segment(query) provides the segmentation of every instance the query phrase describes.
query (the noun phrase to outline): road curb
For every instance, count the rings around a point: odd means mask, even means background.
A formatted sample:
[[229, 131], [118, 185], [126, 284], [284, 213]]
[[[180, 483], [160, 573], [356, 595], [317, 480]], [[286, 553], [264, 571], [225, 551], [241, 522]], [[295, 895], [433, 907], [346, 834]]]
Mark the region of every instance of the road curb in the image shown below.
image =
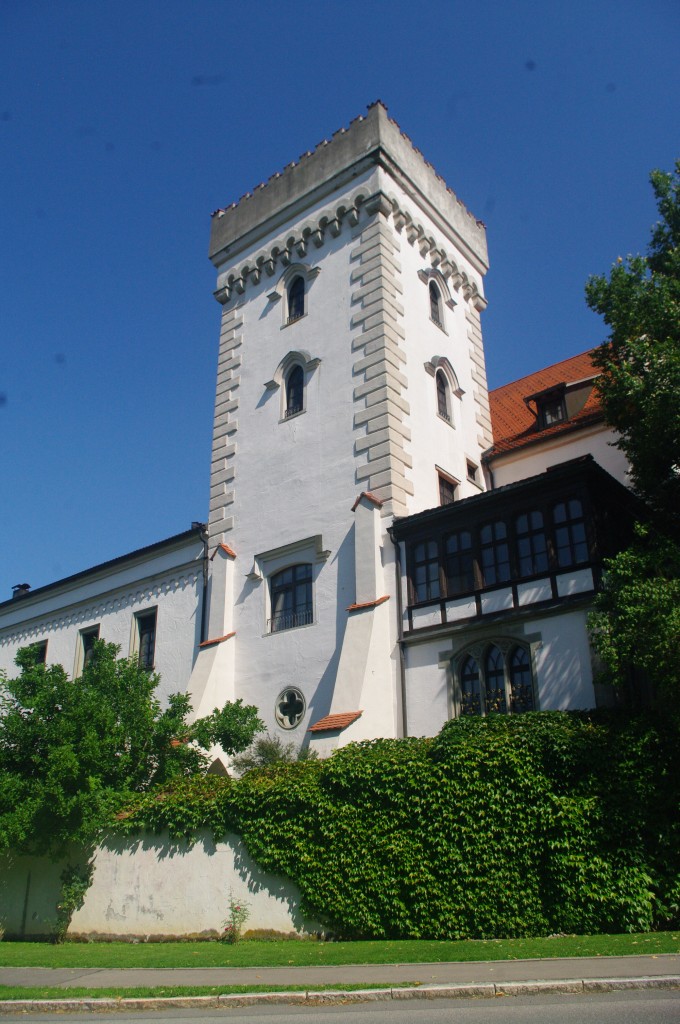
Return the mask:
[[489, 998], [560, 993], [567, 994], [591, 993], [639, 989], [680, 989], [680, 974], [667, 976], [618, 978], [545, 980], [449, 985], [423, 985], [410, 987], [344, 990], [339, 989], [272, 992], [259, 992], [205, 996], [128, 998], [92, 998], [0, 1001], [0, 1015], [19, 1012], [90, 1012], [100, 1010], [154, 1010], [176, 1008], [215, 1008], [231, 1006], [251, 1006], [259, 1004], [341, 1004], [370, 1001], [453, 998]]

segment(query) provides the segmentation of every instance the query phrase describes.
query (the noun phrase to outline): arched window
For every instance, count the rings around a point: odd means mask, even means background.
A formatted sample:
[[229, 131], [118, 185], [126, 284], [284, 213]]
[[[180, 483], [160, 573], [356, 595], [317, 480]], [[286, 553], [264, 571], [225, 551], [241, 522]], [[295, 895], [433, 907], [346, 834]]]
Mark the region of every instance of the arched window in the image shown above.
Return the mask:
[[503, 653], [495, 646], [491, 646], [487, 652], [485, 664], [486, 704], [486, 713], [506, 713], [505, 680]]
[[304, 372], [301, 364], [294, 364], [286, 376], [285, 387], [285, 397], [286, 401], [285, 410], [285, 419], [303, 411], [304, 391]]
[[481, 714], [480, 689], [480, 682], [479, 669], [477, 663], [473, 657], [467, 656], [461, 666], [460, 680], [461, 684], [461, 715], [468, 715]]
[[457, 668], [453, 665], [454, 687], [454, 705], [459, 701], [459, 715], [480, 715], [516, 713], [534, 711], [536, 706], [530, 653], [523, 644], [502, 638], [493, 641], [473, 645], [470, 650], [461, 652], [456, 659]]
[[270, 632], [277, 632], [312, 623], [313, 619], [312, 588], [312, 565], [306, 563], [292, 566], [278, 572], [270, 578], [270, 597], [271, 605]]
[[288, 288], [287, 297], [288, 304], [287, 317], [287, 323], [290, 323], [302, 317], [305, 312], [305, 282], [303, 277], [299, 275], [293, 279]]
[[525, 648], [518, 646], [512, 651], [510, 662], [511, 709], [514, 713], [534, 710], [533, 691], [529, 656]]
[[429, 285], [430, 319], [441, 328], [442, 324], [441, 301], [441, 295], [437, 286], [432, 280]]
[[448, 422], [451, 421], [449, 394], [449, 385], [446, 376], [442, 370], [437, 370], [435, 378], [436, 382], [437, 406], [438, 414]]

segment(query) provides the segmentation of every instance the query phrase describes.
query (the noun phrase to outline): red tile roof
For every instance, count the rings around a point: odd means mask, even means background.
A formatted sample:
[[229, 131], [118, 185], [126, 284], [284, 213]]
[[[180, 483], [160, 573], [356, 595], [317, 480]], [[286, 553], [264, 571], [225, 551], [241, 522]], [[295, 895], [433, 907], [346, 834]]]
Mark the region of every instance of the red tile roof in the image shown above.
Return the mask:
[[359, 603], [354, 603], [347, 607], [348, 612], [365, 609], [374, 608], [389, 600], [389, 595], [385, 595], [381, 597], [371, 601]]
[[352, 507], [352, 511], [355, 511], [360, 502], [362, 498], [365, 498], [380, 508], [385, 503], [370, 492], [363, 491], [357, 498]]
[[202, 641], [199, 645], [200, 648], [204, 648], [218, 644], [223, 642], [235, 636], [235, 630], [225, 635], [213, 639], [209, 639]]
[[309, 731], [314, 732], [337, 730], [341, 730], [349, 726], [362, 715], [363, 711], [355, 711], [351, 712], [330, 714], [325, 716], [309, 728]]
[[541, 429], [534, 410], [527, 406], [524, 399], [560, 385], [567, 385], [595, 378], [599, 371], [593, 367], [591, 356], [594, 350], [590, 350], [552, 365], [494, 390], [489, 393], [490, 409], [494, 443], [486, 455], [491, 457], [551, 438], [598, 421], [604, 417], [595, 391], [591, 390], [582, 409], [566, 420]]

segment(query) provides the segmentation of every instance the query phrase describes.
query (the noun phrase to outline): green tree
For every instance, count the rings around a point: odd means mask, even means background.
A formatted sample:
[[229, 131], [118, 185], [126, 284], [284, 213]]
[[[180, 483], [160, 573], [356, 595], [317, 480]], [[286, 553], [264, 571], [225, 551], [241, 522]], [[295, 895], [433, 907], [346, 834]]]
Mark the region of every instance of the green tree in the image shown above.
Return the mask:
[[217, 743], [230, 755], [245, 749], [263, 727], [255, 708], [236, 701], [189, 725], [191, 706], [187, 695], [173, 694], [164, 709], [155, 694], [160, 677], [141, 668], [135, 659], [118, 659], [118, 647], [98, 640], [91, 659], [80, 677], [71, 681], [61, 666], [37, 665], [32, 647], [19, 652], [16, 661], [21, 673], [15, 678], [0, 680], [0, 849], [58, 855], [71, 844], [91, 847], [117, 809], [133, 795], [182, 777], [204, 773], [209, 763], [205, 750]]
[[680, 396], [680, 160], [672, 174], [654, 170], [650, 178], [661, 218], [653, 229], [648, 253], [616, 260], [609, 277], [592, 277], [585, 288], [589, 307], [603, 316], [611, 334], [595, 355], [594, 363], [602, 372], [596, 384], [607, 421], [619, 434], [618, 445], [629, 460], [632, 486], [648, 507], [648, 524], [639, 530], [632, 547], [607, 563], [604, 586], [590, 621], [593, 643], [607, 664], [609, 680], [621, 684], [627, 679], [630, 667], [641, 670], [656, 689], [680, 696]]
[[610, 329], [609, 340], [597, 351], [594, 361], [602, 372], [597, 387], [607, 421], [620, 434], [618, 444], [629, 460], [633, 488], [647, 503], [659, 527], [680, 534], [680, 166], [679, 160], [673, 173], [654, 171], [650, 178], [661, 218], [653, 229], [648, 254], [618, 259], [608, 276], [591, 277], [586, 286], [586, 299], [590, 308], [601, 315]]

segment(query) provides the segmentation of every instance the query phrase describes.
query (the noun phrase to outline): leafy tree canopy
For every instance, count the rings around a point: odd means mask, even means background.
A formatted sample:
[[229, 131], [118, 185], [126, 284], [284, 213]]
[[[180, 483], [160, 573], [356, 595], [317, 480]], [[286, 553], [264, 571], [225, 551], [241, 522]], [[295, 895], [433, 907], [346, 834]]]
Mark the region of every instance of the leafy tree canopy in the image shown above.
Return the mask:
[[672, 173], [652, 172], [651, 182], [660, 215], [646, 256], [630, 256], [616, 261], [609, 277], [592, 277], [585, 288], [588, 305], [602, 316], [611, 330], [609, 340], [599, 349], [593, 362], [602, 370], [597, 386], [607, 421], [621, 435], [618, 444], [629, 460], [632, 485], [648, 506], [650, 523], [640, 530], [632, 547], [607, 563], [604, 585], [590, 622], [594, 645], [605, 661], [610, 682], [625, 683], [631, 667], [641, 670], [656, 690], [680, 696], [680, 448], [680, 160]]
[[648, 254], [618, 259], [608, 276], [591, 277], [586, 286], [586, 299], [590, 308], [601, 315], [611, 330], [608, 341], [598, 350], [594, 362], [603, 371], [597, 385], [607, 421], [620, 435], [619, 446], [630, 461], [632, 485], [647, 502], [660, 527], [680, 535], [680, 166], [679, 160], [673, 173], [654, 171], [650, 178], [661, 218], [653, 229]]
[[21, 672], [15, 679], [0, 679], [0, 847], [26, 852], [59, 853], [67, 843], [91, 844], [120, 804], [136, 794], [173, 780], [204, 773], [209, 763], [205, 750], [217, 743], [230, 755], [246, 749], [263, 726], [255, 708], [236, 701], [189, 725], [192, 708], [187, 695], [173, 694], [164, 710], [155, 694], [160, 677], [141, 668], [135, 659], [118, 659], [119, 648], [98, 640], [91, 659], [79, 678], [71, 680], [61, 666], [37, 665], [33, 648], [22, 649], [15, 660]]

